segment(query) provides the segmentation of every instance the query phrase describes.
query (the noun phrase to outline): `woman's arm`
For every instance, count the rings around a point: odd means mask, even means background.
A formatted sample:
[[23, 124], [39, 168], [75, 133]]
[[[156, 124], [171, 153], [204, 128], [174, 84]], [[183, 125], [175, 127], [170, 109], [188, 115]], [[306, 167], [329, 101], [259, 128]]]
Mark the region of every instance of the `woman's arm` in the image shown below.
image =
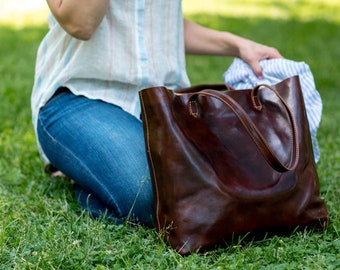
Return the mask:
[[262, 76], [262, 71], [258, 61], [270, 58], [282, 58], [281, 54], [274, 48], [263, 45], [227, 32], [218, 31], [203, 27], [188, 20], [184, 20], [184, 26], [185, 48], [187, 54], [198, 54], [211, 55], [240, 57], [251, 66], [254, 72], [258, 77]]
[[50, 9], [56, 19], [66, 32], [67, 32], [74, 37], [82, 40], [86, 40], [90, 39], [92, 35], [102, 20], [109, 6], [109, 0], [66, 0], [47, 0]]

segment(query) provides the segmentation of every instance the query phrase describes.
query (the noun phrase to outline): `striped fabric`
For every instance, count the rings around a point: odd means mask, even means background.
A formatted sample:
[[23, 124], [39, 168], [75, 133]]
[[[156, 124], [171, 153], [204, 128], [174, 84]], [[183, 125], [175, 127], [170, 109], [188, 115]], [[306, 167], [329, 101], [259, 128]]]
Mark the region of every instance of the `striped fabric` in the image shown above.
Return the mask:
[[307, 116], [309, 124], [311, 135], [315, 161], [316, 163], [320, 157], [320, 152], [316, 136], [321, 119], [322, 111], [322, 101], [320, 95], [316, 89], [313, 76], [309, 67], [305, 62], [297, 62], [286, 59], [273, 59], [260, 61], [260, 64], [263, 70], [263, 79], [260, 80], [252, 71], [249, 65], [240, 59], [235, 58], [232, 64], [224, 74], [224, 82], [236, 89], [244, 89], [251, 88], [259, 84], [263, 84], [274, 85], [287, 78], [292, 76], [299, 75], [301, 86], [306, 107]]
[[[39, 110], [50, 98], [60, 86], [66, 86], [75, 94], [82, 95], [94, 99], [100, 99], [117, 105], [139, 118], [140, 110], [138, 91], [143, 88], [163, 85], [172, 89], [176, 89], [189, 86], [189, 82], [185, 69], [185, 62], [181, 0], [120, 0], [111, 0], [109, 9], [100, 25], [90, 40], [83, 41], [73, 38], [63, 30], [52, 15], [49, 16], [49, 31], [39, 47], [36, 64], [35, 81], [31, 98], [33, 121], [36, 130], [37, 118]], [[46, 156], [42, 156], [47, 161]]]

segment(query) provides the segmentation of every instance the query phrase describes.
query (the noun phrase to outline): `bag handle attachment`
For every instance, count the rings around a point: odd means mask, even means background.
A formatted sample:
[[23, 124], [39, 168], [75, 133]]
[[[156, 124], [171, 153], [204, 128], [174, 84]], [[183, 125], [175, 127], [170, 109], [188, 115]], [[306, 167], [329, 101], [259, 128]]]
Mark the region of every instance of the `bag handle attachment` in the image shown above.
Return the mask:
[[272, 90], [273, 90], [270, 86], [262, 84], [263, 85], [259, 85], [253, 88], [251, 92], [251, 98], [253, 105], [256, 110], [261, 111], [262, 109], [262, 104], [258, 96], [258, 93], [260, 89], [261, 86], [266, 87]]
[[234, 99], [222, 92], [210, 89], [206, 89], [198, 92], [192, 93], [189, 98], [188, 105], [189, 112], [193, 117], [198, 118], [200, 113], [199, 105], [197, 107], [197, 100], [198, 96], [205, 96], [217, 99], [227, 106], [238, 118], [257, 147], [257, 148], [262, 155], [272, 167], [279, 172], [291, 171], [295, 169], [299, 160], [299, 154], [298, 135], [296, 123], [290, 108], [286, 102], [276, 90], [270, 86], [262, 84], [252, 89], [251, 94], [252, 104], [256, 110], [261, 111], [263, 106], [258, 96], [259, 91], [263, 89], [269, 89], [274, 92], [286, 109], [291, 124], [292, 132], [292, 150], [289, 165], [285, 165], [277, 156], [264, 137], [245, 111]]

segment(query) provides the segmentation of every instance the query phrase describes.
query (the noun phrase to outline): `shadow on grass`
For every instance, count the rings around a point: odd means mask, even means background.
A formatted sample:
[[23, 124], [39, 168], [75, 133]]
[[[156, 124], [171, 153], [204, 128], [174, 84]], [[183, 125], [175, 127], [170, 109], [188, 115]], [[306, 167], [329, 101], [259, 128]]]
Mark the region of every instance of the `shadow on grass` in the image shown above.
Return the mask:
[[[108, 264], [113, 269], [126, 269], [132, 266], [152, 265], [148, 268], [176, 268], [191, 269], [204, 269], [208, 266], [224, 269], [226, 265], [248, 267], [266, 265], [275, 267], [279, 264], [290, 263], [308, 268], [310, 262], [316, 262], [323, 269], [334, 269], [338, 266], [339, 240], [339, 201], [340, 191], [339, 126], [340, 120], [337, 101], [339, 61], [340, 55], [338, 25], [321, 21], [301, 22], [297, 20], [286, 21], [263, 19], [232, 18], [202, 14], [195, 14], [189, 18], [207, 26], [236, 33], [262, 43], [277, 47], [286, 58], [307, 62], [311, 67], [324, 101], [324, 110], [323, 123], [320, 130], [321, 161], [318, 166], [322, 184], [321, 191], [329, 208], [333, 225], [322, 234], [300, 235], [287, 239], [276, 238], [246, 247], [230, 247], [202, 257], [194, 255], [187, 258], [181, 258], [159, 243], [158, 238], [149, 230], [127, 230], [123, 227], [104, 225], [83, 217], [73, 198], [72, 187], [69, 183], [50, 178], [44, 174], [43, 166], [38, 154], [31, 122], [30, 97], [33, 81], [36, 52], [40, 42], [47, 31], [47, 26], [29, 27], [19, 30], [0, 24], [0, 212], [2, 225], [0, 239], [0, 264], [7, 269], [18, 268], [33, 268], [36, 264], [42, 269], [48, 269], [53, 265], [71, 269], [75, 265], [92, 267]], [[188, 71], [193, 84], [220, 82], [224, 71], [232, 60], [221, 57], [188, 56]]]
[[[331, 142], [332, 138], [338, 137], [339, 127], [339, 114], [336, 94], [340, 86], [337, 73], [340, 69], [340, 48], [337, 43], [340, 39], [339, 25], [321, 20], [303, 22], [296, 20], [275, 20], [260, 18], [232, 18], [218, 15], [214, 16], [202, 13], [191, 15], [187, 18], [212, 28], [229, 31], [251, 39], [277, 48], [287, 58], [298, 61], [304, 61], [309, 64], [314, 74], [317, 87], [323, 97], [324, 105], [324, 113], [321, 133], [321, 148], [325, 148], [324, 153], [340, 147], [338, 142]], [[23, 29], [17, 30], [8, 26], [0, 25], [0, 72], [1, 76], [0, 83], [0, 94], [1, 98], [0, 109], [0, 133], [5, 129], [10, 134], [19, 129], [18, 138], [25, 137], [28, 132], [30, 139], [10, 142], [18, 145], [27, 143], [31, 144], [29, 156], [38, 156], [35, 145], [31, 122], [30, 96], [33, 83], [36, 52], [41, 40], [47, 31], [47, 25], [31, 27], [27, 27]], [[193, 84], [221, 82], [223, 73], [231, 62], [231, 58], [198, 56], [187, 56], [188, 73]], [[33, 167], [25, 179], [29, 179], [34, 170], [41, 172], [39, 178], [44, 177], [38, 161], [20, 160], [18, 166]], [[333, 178], [339, 173], [338, 167], [326, 177]], [[326, 170], [334, 170], [331, 165]], [[49, 182], [41, 184], [49, 186]]]

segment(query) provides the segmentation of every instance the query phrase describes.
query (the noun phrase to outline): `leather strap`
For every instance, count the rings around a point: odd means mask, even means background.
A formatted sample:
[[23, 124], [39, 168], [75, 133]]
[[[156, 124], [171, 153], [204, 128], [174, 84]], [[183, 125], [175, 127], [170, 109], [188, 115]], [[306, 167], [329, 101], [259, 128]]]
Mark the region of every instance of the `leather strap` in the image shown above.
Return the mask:
[[274, 169], [280, 172], [290, 171], [295, 169], [299, 160], [299, 154], [298, 135], [296, 123], [292, 113], [288, 105], [276, 90], [267, 85], [258, 85], [251, 92], [254, 108], [260, 111], [262, 107], [258, 98], [258, 91], [265, 88], [272, 90], [278, 97], [286, 110], [291, 124], [292, 136], [292, 150], [289, 165], [285, 165], [277, 156], [256, 126], [241, 106], [234, 99], [222, 92], [214, 90], [208, 89], [193, 93], [190, 97], [188, 102], [189, 112], [195, 112], [192, 116], [197, 117], [197, 109], [193, 109], [193, 105], [197, 100], [198, 96], [205, 96], [217, 99], [227, 106], [235, 114], [242, 124], [262, 155]]

